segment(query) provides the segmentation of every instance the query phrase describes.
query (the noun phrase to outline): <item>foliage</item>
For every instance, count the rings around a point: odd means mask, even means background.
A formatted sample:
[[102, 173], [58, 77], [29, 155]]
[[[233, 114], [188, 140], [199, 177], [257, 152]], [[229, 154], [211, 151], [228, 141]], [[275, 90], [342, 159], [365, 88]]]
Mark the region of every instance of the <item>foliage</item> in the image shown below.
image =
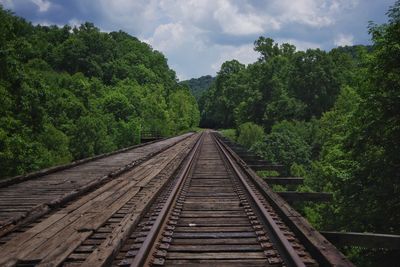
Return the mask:
[[213, 82], [214, 82], [215, 78], [209, 75], [205, 75], [207, 76], [202, 76], [198, 78], [194, 78], [180, 82], [180, 84], [188, 86], [192, 95], [193, 95], [198, 102], [202, 95], [202, 94], [206, 92], [210, 87]]
[[78, 27], [34, 26], [0, 7], [0, 177], [7, 177], [93, 155], [106, 152], [140, 142], [140, 132], [144, 130], [156, 130], [165, 135], [175, 134], [198, 125], [199, 113], [196, 102], [186, 87], [178, 84], [175, 73], [168, 66], [164, 56], [136, 38], [122, 32], [103, 33], [91, 23], [84, 23]]
[[237, 142], [245, 147], [250, 148], [255, 144], [262, 141], [265, 137], [263, 128], [260, 126], [250, 122], [249, 122], [241, 124], [238, 128], [238, 133]]
[[306, 165], [310, 164], [311, 160], [311, 152], [312, 148], [310, 142], [310, 136], [311, 122], [309, 123], [293, 121], [282, 121], [282, 122], [275, 124], [272, 128], [271, 132], [265, 137], [265, 141], [260, 142], [253, 146], [254, 151], [274, 163], [281, 163], [285, 165], [288, 170], [295, 163]]
[[235, 127], [245, 122], [250, 121], [263, 126], [268, 132], [274, 124], [283, 120], [309, 120], [315, 117], [319, 117], [333, 106], [341, 87], [346, 82], [343, 77], [354, 65], [348, 64], [352, 59], [347, 53], [338, 51], [329, 53], [316, 49], [310, 49], [306, 51], [296, 51], [295, 46], [288, 44], [279, 45], [269, 38], [261, 37], [255, 43], [255, 50], [260, 52], [261, 56], [257, 62], [246, 66], [235, 60], [225, 62], [218, 73], [215, 82], [199, 101], [202, 115], [201, 124], [204, 127], [224, 128]]
[[170, 111], [174, 124], [173, 129], [177, 132], [187, 129], [191, 129], [199, 124], [200, 115], [195, 98], [185, 89], [180, 89], [182, 90], [178, 90], [171, 94], [170, 101], [170, 106], [172, 107]]
[[237, 139], [237, 133], [236, 129], [222, 129], [224, 130], [220, 130], [220, 133], [225, 137], [235, 142]]
[[[316, 227], [324, 230], [370, 232], [400, 234], [400, 119], [400, 0], [396, 2], [388, 12], [388, 23], [381, 25], [370, 24], [369, 29], [374, 45], [335, 48], [328, 52], [315, 49], [300, 51], [290, 44], [277, 44], [271, 38], [260, 37], [255, 43], [255, 51], [261, 53], [258, 62], [245, 66], [235, 60], [224, 63], [213, 85], [200, 99], [201, 125], [211, 127], [227, 127], [239, 129], [243, 122], [256, 123], [264, 128], [267, 136], [253, 145], [252, 149], [269, 161], [286, 164], [292, 175], [305, 176], [305, 185], [298, 190], [333, 192], [334, 201], [328, 204], [296, 205]], [[395, 251], [346, 248], [345, 252], [358, 266], [398, 266], [398, 256]], [[242, 142], [250, 140], [247, 136]]]
[[[326, 227], [357, 231], [365, 231], [400, 234], [400, 218], [397, 211], [400, 207], [399, 188], [399, 174], [400, 158], [398, 153], [400, 136], [400, 95], [399, 91], [400, 83], [398, 49], [400, 41], [399, 29], [400, 23], [398, 19], [400, 2], [397, 2], [394, 8], [389, 11], [389, 23], [381, 26], [373, 26], [369, 29], [373, 37], [374, 44], [372, 57], [367, 59], [366, 70], [368, 74], [359, 88], [354, 89], [350, 87], [343, 88], [334, 108], [323, 116], [321, 120], [321, 130], [319, 137], [323, 144], [319, 160], [314, 163], [310, 181], [314, 188], [333, 191], [335, 195], [336, 205], [333, 216], [327, 215], [325, 221]], [[386, 215], [385, 220], [381, 220], [383, 211]]]

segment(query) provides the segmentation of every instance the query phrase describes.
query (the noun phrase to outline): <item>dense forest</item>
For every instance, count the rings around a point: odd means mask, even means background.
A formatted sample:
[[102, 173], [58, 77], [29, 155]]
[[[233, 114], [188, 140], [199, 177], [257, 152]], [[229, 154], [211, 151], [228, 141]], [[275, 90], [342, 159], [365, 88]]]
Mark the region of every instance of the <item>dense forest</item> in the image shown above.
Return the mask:
[[213, 82], [214, 82], [215, 78], [209, 75], [205, 75], [207, 76], [202, 76], [198, 78], [193, 78], [189, 80], [182, 81], [181, 84], [187, 85], [190, 89], [190, 91], [197, 101], [200, 99], [204, 92], [208, 90]]
[[[298, 207], [315, 227], [322, 230], [369, 232], [400, 234], [400, 0], [388, 12], [388, 23], [380, 25], [371, 23], [368, 27], [373, 44], [369, 46], [338, 47], [328, 52], [318, 49], [299, 51], [291, 44], [279, 44], [270, 38], [262, 37], [255, 41], [254, 48], [259, 54], [259, 59], [253, 64], [245, 65], [236, 60], [224, 62], [216, 77], [207, 76], [178, 83], [175, 72], [169, 68], [165, 57], [145, 43], [121, 31], [104, 33], [89, 22], [77, 27], [35, 26], [0, 7], [0, 177], [8, 177], [137, 144], [143, 131], [154, 130], [166, 136], [180, 133], [197, 126], [223, 129], [223, 133], [272, 162], [284, 164], [291, 175], [305, 177], [305, 184], [299, 190], [332, 192], [335, 200], [328, 204], [309, 204]], [[360, 266], [398, 266], [397, 255], [392, 251], [355, 248], [346, 248], [346, 254]]]
[[141, 131], [152, 130], [157, 131], [165, 136], [175, 134], [198, 125], [199, 115], [196, 101], [185, 86], [178, 84], [175, 72], [168, 67], [166, 58], [159, 52], [154, 50], [147, 44], [123, 32], [102, 33], [92, 23], [85, 23], [78, 27], [34, 26], [0, 7], [0, 177], [7, 177], [50, 166], [64, 163], [138, 143]]
[[[334, 202], [327, 204], [315, 204], [301, 207], [302, 211], [318, 229], [400, 234], [400, 46], [400, 1], [388, 11], [388, 23], [381, 25], [369, 24], [369, 31], [373, 43], [371, 47], [357, 46], [334, 49], [328, 52], [316, 48], [298, 52], [292, 44], [277, 44], [271, 38], [260, 37], [255, 43], [254, 50], [260, 53], [258, 61], [247, 66], [235, 60], [223, 63], [214, 83], [199, 101], [201, 113], [201, 126], [206, 127], [230, 129], [222, 132], [273, 162], [283, 163], [291, 174], [305, 177], [305, 185], [300, 190], [334, 192]], [[364, 250], [353, 247], [346, 252], [359, 266], [398, 266], [398, 254], [383, 250]]]

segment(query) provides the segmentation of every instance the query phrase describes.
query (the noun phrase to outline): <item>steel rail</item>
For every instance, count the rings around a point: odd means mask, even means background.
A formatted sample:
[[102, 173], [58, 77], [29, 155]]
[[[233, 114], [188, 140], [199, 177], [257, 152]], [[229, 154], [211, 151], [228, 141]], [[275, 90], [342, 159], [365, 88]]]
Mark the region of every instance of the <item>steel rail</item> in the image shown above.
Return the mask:
[[0, 188], [5, 187], [19, 183], [38, 178], [61, 171], [69, 169], [86, 163], [105, 158], [121, 153], [127, 152], [127, 151], [135, 149], [159, 142], [169, 138], [164, 138], [160, 139], [143, 143], [138, 144], [113, 151], [101, 154], [86, 158], [73, 161], [65, 164], [49, 167], [44, 169], [23, 174], [17, 176], [9, 177], [5, 177], [0, 180]]
[[290, 243], [282, 232], [260, 200], [256, 195], [237, 166], [225, 148], [213, 134], [213, 138], [216, 142], [220, 150], [232, 168], [246, 190], [251, 197], [260, 213], [266, 219], [269, 228], [277, 241], [281, 252], [284, 254], [284, 258], [288, 266], [304, 267], [306, 266], [294, 249]]
[[286, 224], [297, 236], [301, 242], [310, 253], [318, 262], [322, 266], [354, 267], [355, 265], [348, 260], [344, 255], [316, 230], [296, 211], [291, 207], [287, 205], [285, 201], [270, 189], [265, 181], [260, 178], [256, 174], [251, 168], [247, 168], [244, 161], [221, 139], [219, 134], [215, 134], [216, 138], [221, 141], [221, 143], [240, 166], [243, 171], [254, 183], [254, 185], [270, 204], [274, 210], [278, 213], [280, 217]]
[[195, 161], [196, 155], [198, 155], [200, 146], [203, 141], [204, 134], [202, 133], [199, 138], [195, 145], [192, 149], [180, 173], [176, 184], [167, 199], [163, 207], [157, 217], [154, 223], [142, 245], [130, 266], [133, 267], [137, 267], [146, 266], [150, 265], [151, 255], [155, 245], [154, 243], [160, 235], [161, 231], [164, 227], [168, 217], [172, 211], [172, 207], [179, 195], [179, 193], [183, 187], [185, 181], [188, 176], [191, 169]]
[[[1, 222], [0, 225], [0, 237], [2, 237], [17, 229], [22, 224], [31, 222], [51, 212], [54, 208], [65, 204], [93, 190], [97, 187], [102, 185], [116, 177], [136, 167], [144, 162], [161, 153], [192, 136], [192, 133], [180, 140], [174, 142], [141, 158], [139, 158], [110, 172], [109, 173], [94, 179], [81, 187], [70, 191], [61, 196], [48, 201], [46, 201], [28, 211], [24, 214], [12, 217]], [[122, 154], [128, 151], [166, 140], [169, 138], [166, 138], [132, 146], [111, 152], [76, 161], [66, 164], [48, 168], [43, 170], [9, 178], [0, 181], [0, 188], [7, 187], [16, 184], [21, 184], [24, 182], [34, 180], [49, 175], [66, 170], [98, 160], [113, 156], [118, 154]]]

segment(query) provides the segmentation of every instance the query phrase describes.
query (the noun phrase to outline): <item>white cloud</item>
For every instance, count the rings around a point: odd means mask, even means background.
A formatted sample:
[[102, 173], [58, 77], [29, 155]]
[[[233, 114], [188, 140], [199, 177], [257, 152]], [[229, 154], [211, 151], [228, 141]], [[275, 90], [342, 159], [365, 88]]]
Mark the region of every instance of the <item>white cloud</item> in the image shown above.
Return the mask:
[[145, 41], [151, 44], [155, 48], [161, 51], [165, 52], [180, 46], [185, 40], [185, 29], [181, 23], [168, 23], [166, 24], [162, 24], [157, 27], [152, 37]]
[[291, 22], [296, 23], [307, 25], [313, 27], [323, 27], [328, 26], [334, 23], [334, 17], [329, 14], [330, 12], [326, 10], [326, 6], [324, 6], [324, 1], [318, 0], [298, 0], [294, 1], [290, 0], [278, 0], [274, 1], [272, 5], [276, 11], [278, 15], [280, 20], [287, 23]]
[[273, 0], [266, 3], [264, 10], [276, 19], [282, 24], [286, 24], [293, 23], [305, 25], [314, 28], [318, 28], [327, 27], [335, 24], [343, 11], [353, 9], [357, 7], [359, 0], [298, 0], [294, 1], [290, 0]]
[[165, 13], [167, 17], [173, 20], [177, 18], [180, 20], [189, 22], [195, 25], [205, 25], [208, 20], [210, 16], [217, 7], [218, 1], [212, 0], [204, 0], [200, 1], [196, 0], [160, 0], [159, 5], [160, 9]]
[[[30, 2], [31, 2], [37, 6], [39, 8], [39, 12], [44, 12], [48, 11], [52, 4], [50, 1], [46, 0], [30, 0]], [[9, 9], [14, 9], [16, 5], [17, 6], [24, 2], [20, 0], [0, 0], [0, 4], [3, 5], [4, 8]]]
[[0, 4], [6, 9], [13, 9], [14, 7], [13, 1], [11, 0], [0, 0]]
[[213, 16], [216, 21], [218, 21], [224, 33], [235, 35], [239, 35], [260, 34], [265, 31], [264, 27], [268, 24], [272, 30], [276, 30], [280, 28], [280, 23], [274, 19], [266, 15], [262, 16], [259, 15], [254, 12], [240, 13], [238, 7], [233, 5], [228, 1], [218, 1], [219, 4], [217, 9], [214, 12]]
[[50, 9], [51, 3], [49, 1], [43, 0], [31, 0], [34, 4], [38, 6], [39, 10], [39, 12], [44, 12], [48, 11], [49, 7]]
[[[178, 77], [187, 78], [214, 73], [219, 70], [220, 65], [227, 60], [236, 59], [247, 64], [255, 61], [259, 55], [253, 51], [253, 41], [260, 35], [273, 38], [279, 43], [285, 42], [294, 44], [299, 51], [314, 48], [330, 49], [334, 45], [350, 45], [355, 42], [368, 43], [368, 35], [365, 27], [368, 19], [383, 18], [384, 8], [389, 6], [393, 0], [366, 1], [354, 0], [272, 0], [265, 1], [251, 0], [236, 1], [232, 0], [73, 0], [64, 1], [52, 0], [0, 0], [3, 7], [26, 13], [27, 3], [32, 9], [31, 20], [44, 25], [55, 24], [51, 22], [52, 18], [58, 24], [67, 23], [74, 26], [88, 20], [94, 22], [96, 26], [109, 31], [122, 30], [149, 43], [156, 49], [164, 53], [171, 67], [176, 70]], [[61, 18], [54, 19], [54, 15], [47, 17], [52, 12], [59, 12]], [[379, 12], [383, 14], [369, 17]], [[333, 38], [328, 32], [334, 32]]]
[[222, 33], [239, 36], [240, 35], [260, 34], [267, 30], [276, 30], [280, 28], [280, 22], [266, 12], [255, 10], [254, 7], [243, 2], [238, 2], [223, 0], [204, 0], [200, 1], [190, 0], [162, 0], [160, 3], [160, 10], [165, 13], [168, 18], [172, 20], [177, 19], [186, 23], [191, 24], [205, 31], [215, 31], [220, 29]]
[[211, 69], [215, 72], [219, 71], [220, 68], [222, 64], [226, 61], [235, 59], [242, 63], [243, 64], [247, 64], [255, 62], [259, 56], [259, 54], [253, 50], [253, 45], [247, 44], [238, 47], [234, 46], [216, 46], [215, 48], [220, 51], [220, 52], [219, 56], [217, 60], [211, 64]]
[[[129, 32], [132, 34], [137, 36], [147, 32], [154, 31], [160, 23], [162, 16], [162, 12], [159, 12], [159, 3], [155, 0], [139, 0], [135, 1], [129, 0], [115, 0], [111, 1], [107, 0], [99, 0], [97, 8], [98, 8], [107, 22], [115, 27]], [[84, 8], [90, 9], [94, 3], [89, 4], [84, 2], [81, 4], [86, 6]]]
[[322, 48], [322, 45], [318, 43], [305, 41], [294, 39], [283, 39], [279, 38], [274, 41], [278, 42], [279, 44], [288, 43], [294, 45], [295, 45], [297, 51], [304, 51], [308, 49], [311, 49]]
[[61, 28], [65, 25], [61, 24], [57, 24], [53, 22], [46, 20], [38, 20], [33, 22], [32, 21], [33, 25], [50, 26], [55, 25]]
[[329, 2], [326, 3], [326, 4], [331, 12], [338, 12], [351, 9], [356, 8], [359, 3], [359, 0], [334, 0]]
[[79, 27], [83, 22], [84, 24], [84, 22], [75, 18], [73, 18], [68, 21], [68, 25], [72, 27], [72, 28], [76, 27], [80, 28]]
[[337, 46], [350, 46], [354, 44], [354, 36], [350, 34], [346, 35], [347, 34], [338, 34], [334, 40], [334, 44]]
[[[207, 0], [134, 0], [99, 0], [100, 8], [110, 23], [141, 38], [166, 55], [171, 65], [177, 72], [179, 78], [190, 78], [195, 73], [206, 73], [210, 71], [216, 72], [224, 61], [234, 59], [246, 64], [254, 62], [259, 56], [253, 49], [253, 38], [246, 41], [239, 41], [248, 36], [262, 35], [271, 36], [279, 31], [292, 30], [293, 24], [299, 27], [320, 28], [334, 26], [340, 12], [344, 9], [354, 8], [359, 0], [272, 0], [255, 6], [249, 1]], [[294, 44], [298, 50], [305, 50], [309, 48], [322, 48], [321, 44], [317, 42], [300, 40], [297, 36], [286, 38], [275, 38], [278, 43], [286, 42]], [[236, 44], [229, 45], [230, 41], [229, 37], [240, 42]], [[192, 63], [196, 62], [196, 66]]]

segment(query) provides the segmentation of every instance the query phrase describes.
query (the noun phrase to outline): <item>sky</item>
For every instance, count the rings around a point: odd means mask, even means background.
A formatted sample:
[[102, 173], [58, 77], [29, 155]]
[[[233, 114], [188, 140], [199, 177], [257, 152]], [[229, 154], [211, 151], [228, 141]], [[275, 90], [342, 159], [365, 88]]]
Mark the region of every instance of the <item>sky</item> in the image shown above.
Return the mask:
[[273, 38], [277, 43], [293, 43], [299, 51], [311, 48], [319, 48], [327, 50], [337, 46], [371, 43], [367, 28], [370, 21], [380, 24], [387, 21], [386, 13], [396, 0], [157, 0], [0, 0], [4, 8], [12, 10], [17, 15], [23, 17], [34, 24], [49, 25], [66, 25], [76, 26], [86, 21], [92, 22], [103, 31], [108, 32], [122, 30], [148, 43], [155, 49], [160, 51], [167, 57], [169, 66], [176, 71], [178, 78], [182, 80], [208, 75], [215, 75], [224, 61], [236, 59], [245, 64], [255, 62], [259, 55], [253, 49], [255, 40], [260, 36]]

